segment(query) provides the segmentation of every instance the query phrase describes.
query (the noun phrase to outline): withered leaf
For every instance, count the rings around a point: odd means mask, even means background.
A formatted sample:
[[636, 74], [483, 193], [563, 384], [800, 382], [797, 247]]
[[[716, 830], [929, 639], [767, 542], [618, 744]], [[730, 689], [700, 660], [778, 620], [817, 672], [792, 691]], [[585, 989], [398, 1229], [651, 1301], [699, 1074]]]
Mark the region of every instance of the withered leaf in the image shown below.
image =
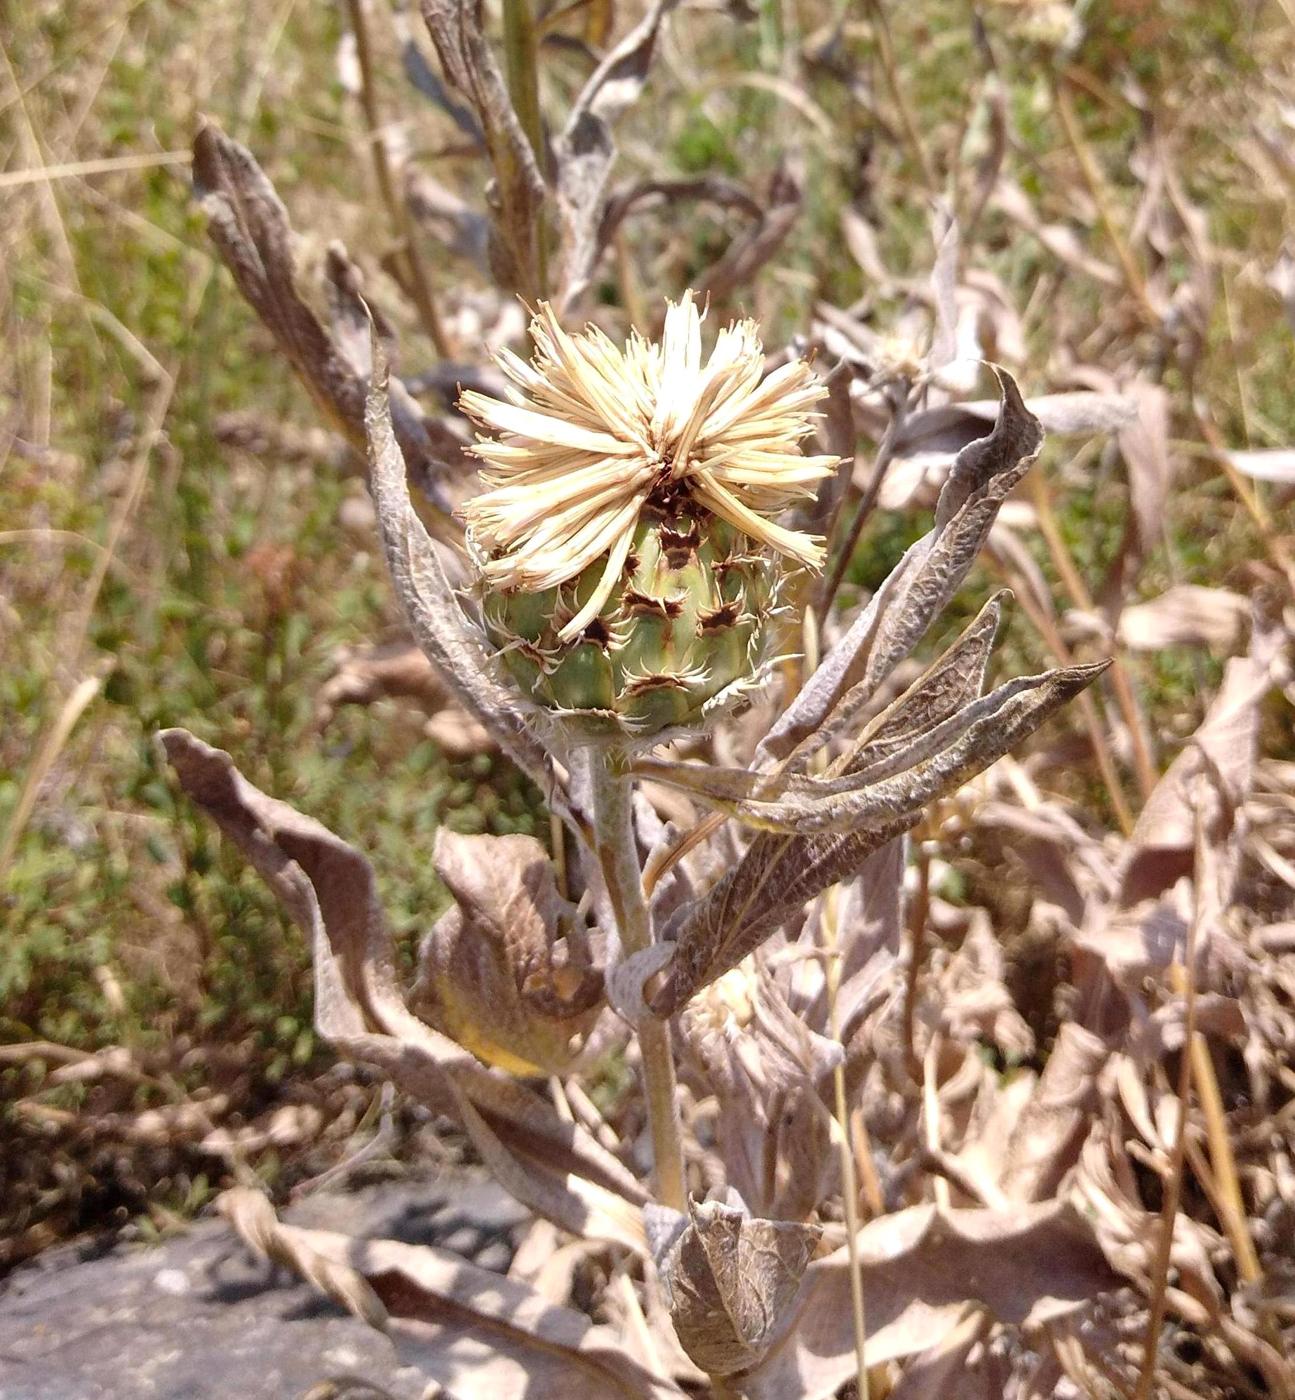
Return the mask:
[[858, 771], [821, 779], [792, 773], [770, 775], [648, 759], [640, 761], [636, 770], [683, 790], [756, 828], [796, 835], [851, 834], [874, 825], [891, 826], [984, 769], [1032, 733], [1051, 714], [1079, 693], [1109, 666], [1108, 661], [1091, 665], [1065, 668], [1034, 677], [1017, 678], [942, 720], [901, 748], [879, 756]]
[[1235, 648], [1243, 640], [1251, 612], [1250, 602], [1244, 595], [1224, 589], [1182, 584], [1171, 588], [1154, 599], [1123, 609], [1119, 616], [1117, 635], [1120, 642], [1131, 650], [1156, 651], [1179, 645], [1206, 645], [1229, 649]]
[[[992, 597], [958, 639], [898, 697], [862, 729], [847, 753], [833, 764], [833, 772], [853, 772], [954, 715], [981, 693], [988, 661], [1001, 622], [1002, 606], [1011, 593], [1004, 589]], [[870, 687], [864, 682], [848, 691], [825, 721], [789, 755], [784, 767], [792, 772], [803, 772], [814, 753], [843, 733], [871, 698]]]
[[610, 1240], [641, 1252], [646, 1248], [639, 1208], [646, 1194], [622, 1164], [581, 1128], [559, 1117], [551, 1106], [518, 1081], [489, 1068], [411, 1013], [399, 991], [389, 930], [377, 899], [373, 870], [361, 854], [317, 822], [259, 791], [237, 772], [229, 755], [208, 746], [181, 729], [161, 732], [159, 742], [188, 795], [206, 811], [255, 866], [311, 942], [315, 982], [315, 1022], [319, 1036], [349, 1058], [372, 1065], [418, 1101], [461, 1121], [501, 1184], [531, 1209], [578, 1236]]
[[1195, 839], [1195, 791], [1198, 781], [1204, 780], [1213, 795], [1209, 833], [1219, 851], [1232, 846], [1240, 806], [1252, 783], [1258, 743], [1260, 703], [1272, 684], [1271, 667], [1278, 651], [1286, 644], [1279, 628], [1256, 628], [1249, 655], [1228, 661], [1222, 685], [1199, 729], [1157, 784], [1139, 816], [1121, 871], [1120, 902], [1128, 907], [1140, 899], [1158, 894], [1192, 868]]
[[413, 635], [464, 708], [481, 723], [519, 767], [549, 795], [550, 805], [558, 815], [570, 820], [570, 808], [558, 784], [550, 756], [519, 716], [517, 696], [495, 679], [483, 635], [470, 624], [454, 594], [430, 536], [412, 508], [406, 482], [404, 459], [393, 429], [381, 348], [374, 342], [375, 379], [364, 409], [369, 455], [370, 483], [389, 569]]
[[419, 978], [412, 994], [412, 1007], [433, 1025], [486, 1062], [516, 1074], [561, 1073], [573, 1062], [602, 1005], [602, 979], [583, 955], [588, 951], [565, 939], [573, 912], [558, 895], [552, 864], [540, 842], [529, 836], [464, 836], [442, 828], [437, 833], [432, 862], [456, 901], [425, 938], [419, 956]]
[[451, 1386], [458, 1400], [524, 1400], [539, 1395], [599, 1396], [612, 1400], [666, 1400], [683, 1394], [669, 1379], [651, 1374], [626, 1355], [613, 1331], [590, 1322], [581, 1312], [552, 1303], [523, 1283], [480, 1268], [443, 1249], [388, 1240], [355, 1240], [337, 1233], [280, 1226], [316, 1256], [358, 1273], [387, 1312], [386, 1330], [401, 1360], [438, 1385]]
[[448, 81], [468, 100], [479, 121], [495, 179], [488, 195], [492, 215], [491, 264], [500, 285], [532, 296], [543, 287], [540, 271], [540, 229], [547, 193], [545, 178], [511, 100], [501, 70], [483, 31], [480, 0], [422, 0], [421, 11]]
[[[260, 317], [307, 390], [353, 445], [363, 450], [365, 441], [364, 414], [370, 369], [352, 336], [339, 339], [328, 331], [297, 290], [293, 235], [286, 209], [250, 151], [226, 135], [210, 120], [203, 121], [194, 140], [194, 189], [208, 221], [209, 233], [244, 297]], [[419, 489], [433, 506], [448, 516], [451, 506], [439, 482], [443, 474], [462, 470], [463, 444], [448, 428], [426, 417], [398, 381], [391, 382], [391, 412], [395, 433]], [[330, 276], [335, 286], [354, 286], [355, 274], [339, 245], [329, 251]]]
[[790, 233], [800, 213], [802, 202], [802, 174], [788, 162], [784, 162], [774, 172], [757, 222], [735, 239], [718, 262], [702, 275], [698, 288], [699, 297], [721, 301], [752, 281], [756, 274], [776, 253]]
[[674, 942], [675, 953], [648, 1005], [659, 1017], [671, 1014], [698, 990], [737, 964], [780, 926], [798, 914], [806, 902], [839, 881], [857, 872], [870, 854], [909, 829], [918, 818], [914, 814], [887, 828], [807, 838], [758, 833], [739, 861], [703, 897], [679, 910], [666, 927], [664, 939]]
[[[1055, 1202], [1003, 1212], [975, 1210], [941, 1212], [934, 1206], [917, 1206], [870, 1222], [857, 1235], [867, 1323], [866, 1362], [871, 1365], [923, 1351], [941, 1342], [960, 1322], [968, 1303], [981, 1306], [1003, 1325], [1030, 1327], [1071, 1314], [1124, 1282], [1108, 1265], [1089, 1225], [1070, 1204]], [[809, 1265], [785, 1332], [766, 1357], [741, 1383], [746, 1400], [828, 1400], [854, 1373], [857, 1364], [850, 1298], [849, 1252], [844, 1248]]]
[[755, 1219], [743, 1207], [715, 1201], [689, 1204], [689, 1219], [656, 1262], [675, 1330], [689, 1358], [710, 1374], [727, 1376], [750, 1369], [763, 1356], [774, 1337], [797, 1290], [821, 1233], [819, 1226]]
[[1025, 407], [1013, 378], [999, 369], [1002, 403], [993, 431], [962, 449], [938, 498], [935, 528], [912, 546], [762, 742], [756, 758], [764, 763], [784, 758], [828, 717], [845, 693], [862, 682], [873, 691], [920, 640], [961, 583], [984, 542], [1005, 497], [1031, 465], [1042, 441], [1041, 426]]
[[554, 143], [557, 202], [563, 225], [563, 264], [558, 306], [566, 309], [583, 294], [607, 240], [604, 234], [605, 188], [616, 154], [611, 123], [639, 97], [645, 82], [662, 21], [679, 0], [654, 0], [644, 17], [602, 60], [573, 104], [563, 130]]

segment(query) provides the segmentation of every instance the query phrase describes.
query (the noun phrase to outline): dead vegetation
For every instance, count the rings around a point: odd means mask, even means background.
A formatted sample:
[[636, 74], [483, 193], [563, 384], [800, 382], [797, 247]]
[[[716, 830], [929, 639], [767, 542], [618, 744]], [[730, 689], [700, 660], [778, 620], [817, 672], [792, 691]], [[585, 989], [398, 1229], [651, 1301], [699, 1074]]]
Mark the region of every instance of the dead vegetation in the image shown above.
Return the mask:
[[[425, 0], [423, 17], [355, 0], [342, 50], [342, 82], [362, 117], [382, 236], [347, 249], [302, 241], [253, 148], [206, 121], [194, 145], [194, 191], [216, 249], [274, 345], [351, 452], [278, 422], [226, 416], [215, 437], [273, 470], [323, 457], [367, 479], [336, 534], [385, 555], [408, 631], [351, 647], [307, 698], [312, 742], [323, 743], [353, 704], [456, 755], [504, 754], [536, 785], [553, 817], [548, 837], [439, 833], [420, 850], [453, 900], [408, 958], [366, 856], [283, 798], [292, 787], [175, 727], [160, 742], [181, 787], [266, 881], [311, 948], [315, 1032], [368, 1077], [267, 1102], [239, 1065], [200, 1045], [80, 1049], [32, 1036], [0, 1051], [28, 1074], [10, 1109], [30, 1152], [94, 1140], [208, 1159], [239, 1234], [387, 1333], [403, 1356], [452, 1394], [805, 1397], [1295, 1395], [1295, 782], [1290, 434], [1291, 297], [1288, 14], [1250, 14], [1245, 100], [1144, 16], [1001, 4], [932, 26], [936, 48], [967, 28], [965, 82], [939, 90], [895, 13], [670, 5], [483, 12], [458, 0]], [[659, 308], [688, 284], [708, 295], [713, 322], [748, 308], [764, 321], [770, 370], [808, 353], [829, 386], [816, 446], [842, 466], [791, 521], [830, 545], [822, 576], [793, 579], [780, 664], [757, 704], [713, 730], [606, 759], [533, 715], [493, 663], [466, 598], [471, 575], [453, 510], [475, 487], [456, 387], [501, 392], [489, 348], [525, 334], [516, 298], [548, 298], [567, 323], [659, 332]], [[455, 1129], [564, 1255], [561, 1269], [523, 1247], [505, 1279], [445, 1252], [280, 1225], [255, 1170], [269, 1153], [309, 1143], [330, 1181], [393, 1142], [377, 1081]], [[87, 623], [119, 542], [112, 534], [68, 632], [54, 705], [10, 805], [0, 871], [10, 864], [103, 677], [88, 656]], [[168, 369], [121, 452], [123, 530], [172, 401]], [[311, 560], [267, 551], [249, 557], [271, 614], [311, 585]], [[695, 107], [690, 136], [739, 158], [683, 172], [653, 146]], [[741, 121], [748, 98], [782, 137], [757, 160]], [[382, 66], [396, 55], [433, 110], [396, 119], [409, 101]], [[722, 71], [702, 71], [700, 41], [737, 33]], [[1131, 51], [1162, 38], [1181, 90]], [[18, 419], [7, 450], [33, 462], [46, 450]], [[984, 690], [999, 628], [1008, 681]], [[58, 1227], [36, 1223], [12, 1252], [30, 1252]]]

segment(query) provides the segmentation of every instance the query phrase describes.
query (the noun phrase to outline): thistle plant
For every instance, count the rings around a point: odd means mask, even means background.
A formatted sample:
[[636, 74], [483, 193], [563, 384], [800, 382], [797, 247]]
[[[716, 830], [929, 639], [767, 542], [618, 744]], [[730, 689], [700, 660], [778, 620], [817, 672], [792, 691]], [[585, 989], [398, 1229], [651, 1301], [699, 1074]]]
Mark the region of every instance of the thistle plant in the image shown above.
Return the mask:
[[478, 567], [484, 625], [523, 694], [552, 711], [571, 734], [625, 741], [659, 738], [666, 729], [704, 724], [747, 698], [764, 672], [774, 628], [770, 625], [789, 566], [819, 567], [823, 542], [778, 523], [775, 517], [796, 499], [811, 498], [837, 459], [802, 455], [800, 444], [813, 428], [812, 410], [827, 392], [806, 362], [796, 358], [767, 376], [756, 325], [747, 319], [720, 331], [708, 359], [702, 359], [702, 317], [691, 291], [666, 311], [662, 343], [652, 345], [634, 330], [622, 351], [597, 329], [569, 336], [547, 304], [530, 323], [535, 355], [529, 366], [505, 348], [498, 363], [519, 392], [510, 404], [468, 391], [459, 402], [485, 436], [471, 450], [484, 462], [483, 491], [464, 506], [468, 543]]
[[[845, 1199], [826, 1108], [837, 1075], [842, 1103], [871, 1051], [859, 1037], [857, 959], [870, 915], [851, 926], [842, 908], [890, 909], [887, 938], [896, 949], [905, 835], [935, 803], [1009, 752], [1104, 668], [1077, 665], [984, 688], [1004, 598], [993, 598], [948, 649], [924, 667], [904, 665], [962, 584], [1005, 499], [1038, 454], [1042, 430], [1005, 372], [997, 422], [955, 457], [932, 523], [814, 667], [770, 665], [804, 630], [794, 579], [823, 565], [826, 542], [789, 518], [793, 508], [831, 534], [840, 455], [853, 453], [853, 428], [828, 433], [825, 383], [799, 353], [769, 366], [752, 320], [719, 327], [710, 346], [696, 295], [668, 304], [659, 342], [633, 329], [623, 347], [566, 315], [596, 261], [606, 197], [562, 163], [609, 117], [641, 74], [667, 6], [658, 4], [590, 79], [556, 145], [562, 293], [531, 319], [532, 359], [500, 353], [509, 399], [469, 390], [459, 404], [479, 435], [467, 445], [392, 378], [345, 254], [331, 250], [332, 328], [294, 290], [287, 217], [249, 153], [209, 126], [200, 136], [194, 165], [213, 234], [236, 278], [319, 398], [363, 450], [384, 551], [410, 632], [458, 700], [548, 798], [562, 849], [524, 838], [441, 838], [432, 856], [456, 902], [421, 944], [418, 983], [403, 993], [368, 862], [333, 834], [250, 786], [225, 755], [174, 729], [162, 741], [183, 784], [269, 879], [312, 943], [320, 1036], [463, 1127], [488, 1168], [526, 1207], [575, 1237], [655, 1263], [662, 1287], [644, 1305], [671, 1317], [677, 1345], [654, 1365], [609, 1353], [617, 1337], [508, 1283], [498, 1344], [519, 1347], [557, 1393], [678, 1396], [685, 1381], [751, 1397], [830, 1396], [862, 1363], [864, 1341], [834, 1289], [861, 1266], [853, 1231], [843, 1242], [834, 1201]], [[493, 238], [516, 282], [534, 277], [533, 200], [548, 189], [470, 11], [436, 0], [426, 14], [448, 75], [475, 101], [496, 173]], [[909, 1220], [890, 1252], [920, 1274], [941, 1250], [963, 1249], [981, 1302], [1020, 1322], [1045, 1315], [1019, 1296], [1021, 1259], [1051, 1253], [1073, 1264], [1075, 1298], [1111, 1283], [1089, 1230], [1057, 1204], [965, 1236], [952, 1220]], [[425, 1336], [443, 1298], [462, 1316], [492, 1285], [380, 1241], [358, 1257], [322, 1236], [284, 1230], [274, 1248], [326, 1281], [350, 1267], [349, 1305], [423, 1325], [418, 1362], [459, 1393], [464, 1377]], [[556, 1111], [537, 1075], [565, 1075], [610, 1043], [639, 1063], [651, 1163], [608, 1127]], [[778, 714], [745, 765], [699, 763], [665, 747], [681, 735], [700, 743], [765, 685]], [[647, 780], [676, 789], [713, 816], [687, 832], [662, 827], [637, 789]], [[731, 1116], [711, 1148], [682, 1134], [680, 1075]], [[481, 464], [456, 540], [440, 478], [454, 454]], [[793, 970], [830, 964], [841, 949], [829, 992]], [[846, 1332], [823, 1340], [824, 1315], [847, 1318]], [[841, 1249], [816, 1258], [829, 1228]], [[246, 1233], [266, 1245], [262, 1215]], [[703, 1174], [722, 1183], [701, 1201]]]

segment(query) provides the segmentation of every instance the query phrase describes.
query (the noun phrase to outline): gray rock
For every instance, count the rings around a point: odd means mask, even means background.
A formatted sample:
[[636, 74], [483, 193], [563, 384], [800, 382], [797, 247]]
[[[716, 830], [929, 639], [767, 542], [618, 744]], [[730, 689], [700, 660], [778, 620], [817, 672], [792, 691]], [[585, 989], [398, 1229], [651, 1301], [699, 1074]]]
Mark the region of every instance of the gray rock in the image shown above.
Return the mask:
[[[52, 1251], [12, 1276], [0, 1296], [0, 1400], [300, 1400], [321, 1383], [364, 1382], [348, 1392], [343, 1384], [335, 1394], [420, 1400], [427, 1384], [416, 1372], [399, 1364], [390, 1342], [286, 1272], [255, 1258], [221, 1221], [207, 1221], [156, 1246], [119, 1245], [92, 1258], [79, 1246]], [[510, 1230], [524, 1217], [490, 1182], [468, 1176], [384, 1184], [357, 1193], [313, 1196], [285, 1214], [294, 1224], [441, 1245], [449, 1233], [506, 1266], [511, 1252]]]

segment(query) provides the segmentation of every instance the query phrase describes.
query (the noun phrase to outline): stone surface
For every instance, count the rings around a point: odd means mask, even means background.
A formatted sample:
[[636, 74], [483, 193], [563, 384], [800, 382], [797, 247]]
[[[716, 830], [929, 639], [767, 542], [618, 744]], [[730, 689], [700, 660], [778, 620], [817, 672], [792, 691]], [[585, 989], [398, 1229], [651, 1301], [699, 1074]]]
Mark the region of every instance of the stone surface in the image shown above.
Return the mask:
[[[290, 1274], [255, 1258], [222, 1221], [212, 1219], [158, 1245], [119, 1245], [94, 1257], [78, 1246], [55, 1250], [11, 1276], [0, 1294], [0, 1400], [299, 1400], [329, 1380], [339, 1388], [318, 1394], [417, 1400], [427, 1389], [419, 1374], [399, 1364], [388, 1339], [350, 1316]], [[284, 1216], [295, 1224], [377, 1237], [444, 1244], [451, 1236], [464, 1253], [507, 1262], [513, 1233], [526, 1213], [488, 1180], [464, 1175], [383, 1184], [352, 1194], [323, 1194], [309, 1198]]]

